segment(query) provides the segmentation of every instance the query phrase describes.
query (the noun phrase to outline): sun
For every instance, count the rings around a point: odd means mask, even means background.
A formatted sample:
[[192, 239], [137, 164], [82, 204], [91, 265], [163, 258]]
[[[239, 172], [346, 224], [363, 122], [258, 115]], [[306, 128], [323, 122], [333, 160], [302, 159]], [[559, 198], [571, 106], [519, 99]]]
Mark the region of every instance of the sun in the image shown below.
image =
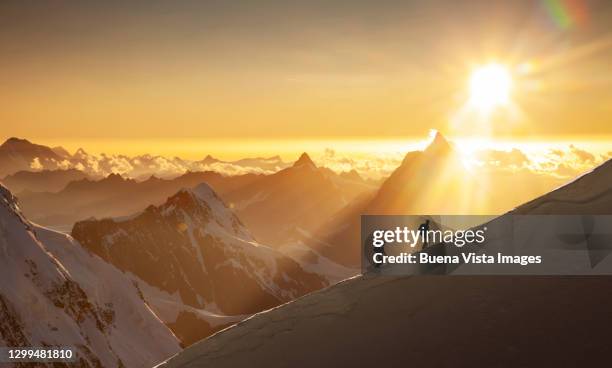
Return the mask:
[[469, 84], [470, 100], [469, 98], [470, 105], [481, 112], [488, 113], [500, 106], [507, 105], [510, 99], [510, 93], [512, 85], [512, 79], [511, 74], [507, 67], [496, 63], [492, 63], [475, 68], [470, 77]]

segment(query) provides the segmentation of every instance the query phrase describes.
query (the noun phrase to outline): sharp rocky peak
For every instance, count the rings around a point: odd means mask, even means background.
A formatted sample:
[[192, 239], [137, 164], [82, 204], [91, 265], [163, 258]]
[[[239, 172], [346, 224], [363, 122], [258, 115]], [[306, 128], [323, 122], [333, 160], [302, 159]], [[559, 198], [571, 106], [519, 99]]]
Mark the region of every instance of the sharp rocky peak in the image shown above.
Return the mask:
[[174, 195], [169, 198], [166, 204], [172, 203], [180, 205], [178, 206], [187, 205], [191, 206], [194, 205], [198, 206], [200, 205], [195, 203], [205, 203], [207, 207], [221, 207], [225, 210], [227, 210], [226, 206], [209, 185], [205, 183], [202, 183], [193, 188], [183, 188]]
[[440, 132], [436, 132], [434, 137], [430, 143], [425, 150], [425, 152], [432, 153], [447, 153], [452, 151], [453, 149], [451, 144]]
[[304, 153], [302, 153], [298, 160], [294, 163], [293, 167], [297, 167], [305, 165], [309, 165], [315, 167], [317, 167], [316, 166], [310, 157], [305, 151]]

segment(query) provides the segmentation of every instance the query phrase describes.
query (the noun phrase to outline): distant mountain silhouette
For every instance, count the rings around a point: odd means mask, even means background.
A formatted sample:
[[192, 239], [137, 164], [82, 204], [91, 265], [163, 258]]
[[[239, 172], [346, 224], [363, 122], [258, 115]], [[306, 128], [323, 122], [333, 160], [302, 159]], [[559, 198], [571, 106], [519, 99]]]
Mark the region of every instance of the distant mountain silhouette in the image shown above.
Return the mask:
[[348, 180], [356, 181], [357, 182], [365, 180], [359, 175], [359, 173], [355, 170], [353, 168], [353, 170], [342, 172], [338, 175], [342, 178]]
[[217, 159], [210, 155], [207, 155], [204, 159], [200, 161], [203, 164], [208, 165], [213, 164], [219, 162], [221, 162], [221, 160]]
[[43, 167], [50, 169], [56, 169], [59, 162], [64, 159], [50, 148], [42, 145], [34, 144], [25, 139], [21, 139], [13, 137], [6, 140], [0, 147], [0, 178], [23, 170], [31, 170], [36, 158], [42, 170]]
[[348, 180], [326, 168], [318, 168], [307, 153], [303, 153], [300, 157], [292, 166], [270, 175], [265, 176], [247, 186], [222, 195], [259, 241], [277, 246], [289, 243], [297, 238], [300, 230], [307, 231], [312, 231], [319, 227], [328, 217], [343, 207], [361, 193], [373, 190], [372, 186], [361, 180]]
[[85, 172], [90, 178], [101, 178], [116, 173], [141, 181], [153, 175], [166, 179], [172, 179], [188, 171], [215, 171], [228, 175], [235, 175], [247, 173], [267, 173], [274, 172], [290, 166], [278, 156], [246, 158], [233, 161], [223, 161], [208, 155], [204, 159], [199, 161], [187, 160], [177, 157], [170, 158], [157, 155], [145, 154], [132, 157], [120, 154], [90, 154], [82, 148], [77, 149], [73, 155], [61, 146], [51, 147], [32, 143], [24, 139], [10, 138], [0, 146], [0, 178], [21, 171], [33, 171], [65, 169], [73, 168]]
[[71, 158], [71, 155], [64, 147], [60, 146], [55, 146], [57, 147], [53, 147], [52, 150], [54, 152], [61, 157], [68, 159]]
[[14, 174], [6, 176], [2, 181], [13, 193], [19, 193], [23, 191], [38, 192], [56, 192], [61, 190], [70, 182], [88, 178], [87, 174], [75, 169], [69, 169], [67, 170], [53, 170], [31, 171], [20, 171]]
[[297, 161], [294, 162], [293, 167], [298, 167], [306, 165], [307, 166], [311, 167], [316, 168], [316, 166], [308, 154], [304, 152], [300, 156]]
[[62, 190], [56, 193], [34, 193], [30, 192], [22, 193], [20, 199], [24, 213], [38, 223], [50, 226], [71, 226], [74, 222], [91, 217], [103, 218], [130, 215], [152, 204], [161, 204], [170, 196], [182, 188], [191, 188], [203, 182], [207, 183], [221, 193], [234, 191], [258, 179], [259, 175], [249, 174], [234, 176], [225, 176], [218, 173], [210, 172], [190, 172], [170, 180], [157, 178], [153, 176], [142, 182], [131, 179], [126, 179], [117, 174], [112, 174], [101, 180], [84, 179], [71, 182]]

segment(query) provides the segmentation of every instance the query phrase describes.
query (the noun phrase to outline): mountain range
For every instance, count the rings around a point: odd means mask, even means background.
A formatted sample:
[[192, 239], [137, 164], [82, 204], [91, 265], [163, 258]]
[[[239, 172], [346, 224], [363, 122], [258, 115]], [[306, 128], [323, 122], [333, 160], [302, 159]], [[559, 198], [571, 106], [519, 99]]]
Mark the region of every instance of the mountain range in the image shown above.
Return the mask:
[[151, 366], [188, 345], [262, 310], [268, 309], [329, 285], [324, 277], [303, 269], [297, 262], [273, 249], [257, 243], [249, 231], [208, 185], [203, 183], [192, 189], [182, 189], [158, 206], [149, 206], [135, 216], [118, 219], [89, 220], [76, 223], [71, 235], [53, 231], [30, 222], [20, 210], [17, 199], [7, 188], [1, 186], [2, 201], [0, 209], [0, 263], [3, 277], [0, 283], [0, 341], [5, 346], [74, 346], [81, 366], [138, 367]]
[[[151, 175], [137, 179], [115, 174], [94, 177], [89, 172], [66, 168], [65, 164], [86, 166], [93, 158], [81, 149], [72, 155], [60, 147], [50, 148], [12, 137], [0, 147], [0, 165], [8, 188], [0, 185], [0, 346], [74, 345], [82, 367], [149, 367], [176, 353], [163, 367], [311, 366], [415, 365], [443, 366], [451, 355], [459, 365], [520, 366], [537, 361], [540, 365], [593, 362], [604, 349], [610, 282], [603, 278], [591, 279], [527, 277], [376, 277], [367, 273], [336, 283], [360, 272], [360, 219], [362, 214], [485, 214], [500, 193], [464, 166], [451, 143], [438, 133], [424, 151], [409, 152], [396, 170], [377, 188], [354, 171], [340, 174], [315, 164], [306, 152], [290, 166], [277, 157], [225, 162], [208, 156], [198, 165], [265, 165], [274, 173], [226, 175], [213, 171], [188, 172], [171, 178]], [[515, 208], [498, 220], [517, 214], [612, 214], [612, 160], [572, 182]], [[518, 319], [530, 326], [545, 326], [531, 335], [548, 341], [537, 346], [552, 355], [559, 345], [577, 346], [564, 336], [559, 321], [569, 324], [573, 335], [581, 336], [580, 350], [566, 349], [558, 360], [537, 360], [535, 346], [524, 340]], [[143, 176], [146, 165], [159, 159], [153, 156], [124, 159]], [[105, 156], [101, 161], [107, 171], [118, 157]], [[592, 315], [603, 316], [603, 323], [588, 324]], [[57, 232], [42, 226], [58, 226], [71, 234]], [[485, 341], [492, 350], [478, 356]], [[182, 159], [174, 158], [164, 163], [182, 165]], [[596, 298], [598, 303], [584, 302]]]
[[60, 162], [66, 159], [61, 155], [64, 151], [59, 147], [55, 150], [49, 147], [32, 143], [24, 139], [14, 138], [8, 138], [0, 147], [0, 177], [15, 173], [19, 171], [32, 169], [33, 164], [39, 165], [39, 168], [57, 169]]
[[[92, 217], [101, 218], [131, 215], [151, 204], [158, 205], [182, 188], [190, 188], [205, 181], [225, 200], [252, 232], [257, 240], [266, 244], [276, 246], [289, 243], [298, 238], [301, 231], [311, 232], [318, 228], [326, 219], [362, 193], [375, 189], [355, 172], [338, 174], [327, 168], [318, 168], [306, 153], [292, 166], [269, 175], [260, 174], [224, 175], [213, 171], [199, 172], [189, 172], [172, 179], [164, 179], [153, 176], [143, 181], [138, 181], [113, 174], [101, 179], [84, 178], [70, 182], [60, 191], [36, 192], [29, 190], [24, 180], [16, 180], [24, 177], [33, 178], [38, 183], [48, 177], [59, 177], [58, 182], [64, 181], [72, 171], [58, 171], [31, 173], [19, 173], [9, 177], [7, 183], [21, 190], [20, 200], [24, 213], [35, 222], [60, 229], [69, 229], [74, 222]], [[36, 185], [30, 181], [29, 187]]]
[[22, 192], [57, 192], [63, 189], [71, 182], [85, 179], [89, 179], [89, 176], [80, 170], [72, 169], [59, 169], [55, 170], [29, 171], [19, 171], [13, 174], [7, 175], [1, 182], [12, 192], [18, 194]]
[[80, 147], [72, 155], [63, 147], [50, 147], [34, 143], [24, 139], [12, 137], [6, 140], [0, 147], [0, 178], [23, 171], [60, 170], [75, 169], [83, 172], [91, 178], [100, 178], [115, 173], [137, 180], [144, 180], [153, 175], [162, 178], [171, 179], [188, 171], [216, 171], [234, 175], [249, 173], [272, 173], [291, 165], [283, 160], [278, 156], [246, 158], [233, 161], [223, 161], [209, 155], [201, 160], [188, 160], [177, 157], [169, 158], [157, 155], [145, 154], [132, 157], [124, 155], [90, 154]]
[[228, 193], [223, 196], [253, 233], [257, 239], [267, 244], [278, 246], [292, 242], [299, 237], [301, 231], [311, 232], [317, 229], [333, 214], [345, 206], [362, 193], [375, 189], [356, 173], [341, 175], [326, 168], [318, 168], [307, 153], [303, 153], [297, 161], [290, 167], [269, 175], [264, 176], [250, 184]]
[[[612, 318], [607, 311], [612, 307], [611, 281], [609, 277], [465, 276], [379, 276], [363, 274], [255, 316], [194, 345], [162, 364], [159, 368], [267, 366], [272, 367], [305, 366], [329, 367], [348, 366], [449, 366], [488, 366], [505, 367], [528, 366], [573, 366], [596, 365], [607, 359], [609, 349], [605, 341]], [[522, 205], [499, 219], [516, 214], [612, 214], [612, 161], [608, 161], [589, 173], [554, 191]], [[317, 354], [304, 354], [306, 347]], [[555, 241], [539, 237], [538, 242]]]
[[232, 191], [257, 179], [259, 175], [249, 174], [233, 176], [227, 176], [214, 172], [189, 172], [173, 179], [163, 179], [153, 176], [142, 182], [124, 178], [117, 174], [112, 174], [105, 178], [99, 180], [91, 179], [83, 179], [71, 182], [59, 192], [22, 192], [19, 197], [24, 213], [34, 221], [46, 226], [59, 226], [69, 229], [77, 221], [92, 217], [102, 218], [131, 215], [151, 204], [157, 205], [162, 203], [171, 195], [183, 188], [191, 188], [205, 181], [220, 193]]

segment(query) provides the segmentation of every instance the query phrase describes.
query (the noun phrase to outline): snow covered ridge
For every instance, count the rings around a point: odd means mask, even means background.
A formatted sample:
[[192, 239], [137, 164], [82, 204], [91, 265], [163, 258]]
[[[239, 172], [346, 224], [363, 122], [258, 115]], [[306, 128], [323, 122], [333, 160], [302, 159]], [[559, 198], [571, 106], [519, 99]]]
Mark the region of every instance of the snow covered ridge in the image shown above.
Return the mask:
[[247, 241], [253, 242], [255, 240], [253, 237], [244, 225], [238, 218], [226, 205], [223, 201], [212, 189], [207, 183], [200, 183], [196, 188], [185, 190], [193, 195], [199, 200], [199, 204], [209, 210], [215, 221], [219, 226], [225, 229], [232, 229], [236, 236]]
[[593, 214], [612, 214], [612, 159], [611, 159], [593, 169], [593, 170], [583, 175], [545, 195], [528, 202], [518, 207], [510, 212], [520, 214]]
[[182, 189], [159, 206], [150, 206], [137, 215], [122, 219], [85, 220], [74, 225], [72, 234], [83, 246], [126, 273], [134, 275], [139, 280], [139, 287], [150, 306], [181, 340], [184, 345], [188, 345], [213, 333], [251, 314], [270, 308], [328, 285], [327, 280], [302, 268], [297, 262], [275, 250], [257, 243], [246, 227], [207, 184], [202, 184], [193, 189]]
[[114, 267], [84, 249], [71, 237], [32, 224], [19, 213], [16, 199], [7, 189], [0, 185], [1, 202], [0, 211], [0, 346], [20, 347], [37, 346], [64, 346], [74, 348], [79, 367], [148, 367], [179, 351], [180, 347], [176, 338], [143, 301], [131, 280]]
[[25, 222], [25, 219], [21, 212], [21, 210], [19, 209], [17, 197], [15, 197], [0, 181], [0, 195], [2, 198], [2, 203], [7, 209], [9, 211], [13, 212], [13, 214], [17, 216]]
[[4, 204], [11, 205], [15, 205], [16, 203], [16, 198], [1, 182], [0, 184], [0, 195], [2, 196], [2, 200]]

